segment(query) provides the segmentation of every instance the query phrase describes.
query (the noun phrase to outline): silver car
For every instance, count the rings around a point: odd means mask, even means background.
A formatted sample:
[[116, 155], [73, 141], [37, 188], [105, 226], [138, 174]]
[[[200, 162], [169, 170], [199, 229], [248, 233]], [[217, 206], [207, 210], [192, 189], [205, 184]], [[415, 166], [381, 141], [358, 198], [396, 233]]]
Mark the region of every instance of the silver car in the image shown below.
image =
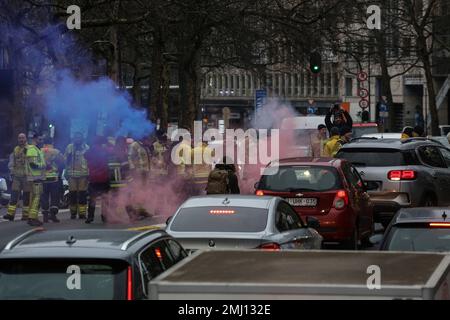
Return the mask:
[[306, 225], [301, 218], [287, 202], [278, 197], [267, 197], [232, 195], [215, 195], [191, 198], [181, 205], [173, 217], [168, 219], [166, 232], [174, 237], [188, 250], [194, 250], [207, 248], [230, 249], [264, 249], [268, 250], [291, 249], [320, 249], [323, 237], [314, 229], [319, 228], [319, 220], [309, 217]]
[[386, 228], [395, 212], [402, 208], [425, 206], [450, 206], [450, 150], [438, 142], [424, 138], [411, 138], [402, 140], [386, 139], [360, 139], [344, 145], [337, 153], [336, 157], [345, 159], [352, 163], [358, 170], [361, 177], [365, 180], [371, 199], [374, 204], [374, 217], [376, 222], [381, 222]]

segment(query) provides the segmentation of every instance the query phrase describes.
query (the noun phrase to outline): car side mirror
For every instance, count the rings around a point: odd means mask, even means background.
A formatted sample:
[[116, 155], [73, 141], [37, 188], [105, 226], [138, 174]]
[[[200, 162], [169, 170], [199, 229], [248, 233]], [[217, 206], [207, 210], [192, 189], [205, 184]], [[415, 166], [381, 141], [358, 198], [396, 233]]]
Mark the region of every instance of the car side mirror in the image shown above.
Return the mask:
[[364, 185], [366, 189], [366, 190], [370, 191], [377, 190], [378, 188], [378, 184], [376, 182], [370, 181], [366, 181], [365, 180]]
[[173, 217], [174, 216], [169, 216], [166, 221], [166, 226], [169, 224]]
[[257, 181], [256, 183], [255, 181], [254, 188], [256, 190], [260, 189], [259, 188], [259, 181]]
[[308, 228], [311, 228], [316, 229], [320, 228], [320, 223], [318, 219], [314, 217], [308, 216], [306, 218], [306, 223]]
[[369, 242], [373, 245], [377, 245], [381, 243], [383, 239], [383, 235], [381, 234], [376, 234], [374, 235], [369, 238]]

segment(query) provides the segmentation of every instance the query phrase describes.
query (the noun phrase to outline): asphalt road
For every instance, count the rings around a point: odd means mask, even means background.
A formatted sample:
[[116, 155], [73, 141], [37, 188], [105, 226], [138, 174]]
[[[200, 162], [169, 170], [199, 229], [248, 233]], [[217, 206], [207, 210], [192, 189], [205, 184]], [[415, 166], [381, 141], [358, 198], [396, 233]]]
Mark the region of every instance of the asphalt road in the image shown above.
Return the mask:
[[[59, 223], [46, 223], [42, 226], [49, 230], [56, 229], [63, 230], [80, 229], [91, 229], [108, 228], [110, 229], [140, 227], [158, 224], [165, 223], [166, 218], [161, 216], [150, 217], [133, 223], [103, 223], [100, 217], [100, 210], [97, 209], [94, 222], [90, 224], [86, 224], [83, 220], [71, 220], [69, 210], [61, 210], [58, 214], [58, 218], [62, 221]], [[1, 219], [6, 212], [6, 208], [2, 208], [0, 211], [0, 252], [8, 242], [27, 231], [33, 228], [24, 221], [21, 221], [21, 211], [19, 209], [13, 222]], [[42, 215], [38, 218], [42, 221]], [[125, 221], [129, 219], [124, 219]]]

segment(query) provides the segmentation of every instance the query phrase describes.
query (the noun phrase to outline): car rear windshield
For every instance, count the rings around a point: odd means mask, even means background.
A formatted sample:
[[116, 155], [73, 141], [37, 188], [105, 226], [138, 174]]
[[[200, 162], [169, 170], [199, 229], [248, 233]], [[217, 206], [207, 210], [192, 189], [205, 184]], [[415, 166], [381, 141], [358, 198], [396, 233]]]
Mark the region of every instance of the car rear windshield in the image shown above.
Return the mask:
[[413, 164], [406, 158], [413, 156], [411, 153], [407, 152], [405, 153], [395, 149], [375, 148], [349, 148], [347, 149], [343, 149], [338, 152], [336, 156], [338, 158], [345, 159], [352, 163], [353, 165], [358, 166], [376, 167], [397, 166], [401, 166], [409, 164]]
[[442, 252], [450, 251], [450, 228], [432, 228], [425, 226], [420, 226], [398, 227], [394, 226], [390, 233], [389, 239], [387, 241], [387, 249], [391, 251], [419, 251]]
[[0, 260], [0, 300], [14, 299], [25, 300], [31, 299], [56, 300], [103, 300], [126, 299], [126, 278], [127, 264], [121, 261], [109, 260], [66, 260], [44, 259], [31, 259], [29, 260]]
[[[276, 174], [271, 174], [263, 175], [258, 188], [265, 190], [284, 192], [309, 191], [312, 192], [320, 192], [338, 189], [341, 188], [341, 181], [337, 171], [334, 167], [314, 166], [281, 166]], [[266, 172], [269, 173], [270, 170]]]
[[254, 233], [263, 231], [266, 228], [268, 216], [268, 209], [243, 207], [222, 207], [205, 207], [185, 208], [181, 209], [174, 219], [170, 226], [170, 230], [178, 232], [237, 232]]

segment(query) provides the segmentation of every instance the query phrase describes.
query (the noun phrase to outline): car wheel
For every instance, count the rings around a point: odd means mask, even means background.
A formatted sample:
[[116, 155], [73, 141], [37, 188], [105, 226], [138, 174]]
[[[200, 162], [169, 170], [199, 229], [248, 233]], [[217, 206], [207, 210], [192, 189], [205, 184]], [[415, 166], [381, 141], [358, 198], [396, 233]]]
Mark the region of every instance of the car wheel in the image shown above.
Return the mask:
[[351, 238], [343, 242], [342, 245], [343, 249], [348, 250], [358, 250], [359, 246], [359, 235], [358, 226], [355, 226], [354, 230], [353, 230]]

